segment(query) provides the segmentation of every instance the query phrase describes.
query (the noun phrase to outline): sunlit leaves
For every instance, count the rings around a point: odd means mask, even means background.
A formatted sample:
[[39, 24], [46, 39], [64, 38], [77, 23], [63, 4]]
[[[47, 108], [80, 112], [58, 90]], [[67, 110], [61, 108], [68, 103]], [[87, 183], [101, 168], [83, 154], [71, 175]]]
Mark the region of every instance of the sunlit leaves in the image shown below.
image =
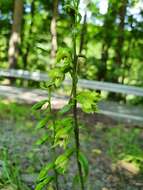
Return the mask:
[[64, 78], [63, 74], [60, 69], [56, 67], [57, 68], [53, 68], [49, 73], [49, 77], [51, 77], [53, 79], [60, 78]]
[[71, 50], [67, 48], [59, 48], [59, 49], [57, 53], [56, 58], [57, 63], [58, 63], [62, 60], [66, 58], [71, 59]]
[[64, 73], [62, 72], [60, 68], [56, 67], [54, 68], [49, 72], [49, 76], [52, 80], [55, 86], [55, 87], [59, 87], [63, 81], [65, 77]]
[[58, 145], [59, 146], [64, 148], [64, 150], [67, 146], [67, 145], [69, 142], [71, 135], [73, 127], [72, 126], [72, 119], [67, 117], [68, 118], [62, 119], [63, 120], [57, 122], [55, 138], [54, 145], [54, 147]]
[[77, 97], [77, 101], [80, 103], [81, 107], [82, 110], [87, 113], [92, 113], [96, 111], [97, 111], [97, 102], [99, 99], [99, 95], [95, 92], [87, 91], [83, 91], [79, 93], [78, 93]]
[[66, 148], [67, 144], [68, 144], [68, 140], [69, 140], [72, 129], [72, 127], [70, 126], [69, 126], [59, 129], [55, 136], [55, 140], [54, 145], [55, 146], [59, 145], [61, 147]]
[[57, 65], [61, 71], [62, 73], [66, 73], [70, 71], [72, 66], [72, 57], [71, 50], [68, 48], [62, 49], [64, 48], [59, 48], [58, 52], [57, 53], [56, 59], [57, 63]]
[[64, 77], [59, 78], [61, 77], [55, 79], [55, 85], [56, 87], [60, 87], [60, 86], [62, 83], [64, 79]]
[[61, 155], [56, 159], [55, 164], [56, 168], [59, 173], [64, 173], [67, 167], [68, 159], [65, 155]]

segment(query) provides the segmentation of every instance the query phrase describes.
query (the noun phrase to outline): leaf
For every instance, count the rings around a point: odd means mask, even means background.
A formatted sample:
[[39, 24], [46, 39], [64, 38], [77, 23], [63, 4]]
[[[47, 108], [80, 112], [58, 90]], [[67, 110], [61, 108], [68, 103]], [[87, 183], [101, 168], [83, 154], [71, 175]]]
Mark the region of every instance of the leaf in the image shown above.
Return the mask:
[[55, 162], [55, 164], [57, 167], [61, 167], [63, 165], [64, 161], [68, 159], [66, 155], [65, 154], [58, 156], [58, 157]]
[[75, 149], [73, 148], [68, 148], [65, 153], [66, 157], [68, 157], [69, 158], [73, 153]]
[[61, 148], [62, 147], [65, 149], [66, 148], [70, 138], [70, 134], [72, 131], [72, 126], [66, 126], [66, 127], [59, 129], [55, 136], [55, 139], [53, 147], [56, 147], [58, 144]]
[[61, 109], [59, 112], [59, 114], [64, 114], [71, 110], [73, 106], [73, 103], [72, 105], [71, 103], [66, 105], [62, 108]]
[[87, 90], [85, 91], [80, 92], [77, 96], [77, 101], [80, 103], [81, 107], [82, 110], [87, 113], [92, 113], [96, 111], [97, 111], [97, 101], [99, 100], [99, 96], [96, 92], [92, 92]]
[[70, 126], [67, 126], [58, 130], [55, 136], [55, 139], [60, 138], [61, 138], [65, 135], [69, 135], [69, 132], [72, 131], [72, 126], [68, 125]]
[[82, 18], [81, 14], [79, 12], [77, 16], [78, 20], [76, 21], [80, 22]]
[[79, 158], [78, 158], [81, 165], [81, 166], [83, 173], [84, 177], [87, 177], [89, 172], [89, 166], [88, 161], [84, 154], [80, 152], [79, 153]]
[[46, 134], [36, 142], [36, 145], [41, 145], [44, 144], [49, 138], [49, 136], [50, 135]]
[[55, 79], [55, 85], [56, 87], [60, 87], [64, 79], [64, 75], [63, 77], [59, 77]]
[[73, 6], [69, 4], [66, 4], [64, 7], [64, 8], [67, 13], [68, 14], [72, 17], [74, 17], [77, 12], [76, 8]]
[[45, 127], [45, 126], [47, 123], [49, 119], [49, 116], [46, 117], [39, 122], [38, 123], [36, 126], [36, 129], [40, 129], [44, 127]]
[[56, 121], [56, 131], [57, 133], [59, 129], [64, 128], [68, 126], [72, 126], [73, 120], [73, 118], [71, 117], [67, 117], [69, 116], [66, 117]]
[[67, 60], [67, 58], [70, 59], [71, 57], [71, 50], [68, 48], [59, 48], [59, 49], [56, 55], [56, 60], [58, 64], [61, 60], [66, 58]]
[[46, 102], [46, 103], [42, 105], [41, 110], [47, 110], [48, 106], [49, 106], [49, 102]]
[[53, 176], [50, 176], [48, 177], [41, 182], [37, 184], [35, 190], [43, 190], [43, 188], [51, 182], [54, 178]]
[[65, 73], [69, 72], [72, 68], [72, 61], [70, 57], [65, 58], [63, 61], [60, 62], [61, 71], [64, 73]]
[[58, 170], [58, 172], [63, 173], [66, 171], [67, 167], [68, 157], [67, 159], [66, 155], [61, 155], [56, 159], [55, 164], [56, 170]]
[[54, 81], [50, 80], [46, 82], [40, 84], [40, 87], [45, 90], [49, 89], [50, 87], [54, 86]]
[[49, 82], [45, 82], [47, 83], [45, 84], [47, 88], [48, 88], [54, 85], [54, 82], [52, 81], [47, 81]]
[[41, 109], [42, 106], [47, 102], [49, 101], [47, 100], [43, 100], [33, 105], [32, 110], [36, 110]]
[[49, 74], [49, 78], [50, 76], [53, 80], [57, 78], [64, 78], [64, 77], [63, 73], [62, 73], [60, 68], [56, 67], [54, 68], [51, 70], [50, 70]]
[[64, 74], [68, 73], [69, 72], [70, 72], [72, 67], [69, 65], [64, 65], [61, 69]]
[[43, 180], [47, 175], [49, 171], [49, 170], [53, 169], [54, 165], [55, 164], [51, 162], [49, 163], [45, 166], [44, 166], [40, 172], [40, 173], [37, 179], [37, 183], [38, 182], [44, 181]]
[[53, 147], [56, 147], [58, 145], [61, 147], [66, 148], [68, 143], [69, 143], [70, 138], [70, 134], [71, 134], [73, 128], [72, 125], [73, 119], [70, 117], [66, 117], [66, 118], [56, 121], [55, 125], [56, 123], [55, 139]]
[[56, 168], [60, 173], [64, 173], [66, 171], [68, 164], [69, 157], [73, 154], [74, 150], [74, 148], [68, 148], [65, 152], [65, 153], [61, 155], [56, 159], [55, 164]]

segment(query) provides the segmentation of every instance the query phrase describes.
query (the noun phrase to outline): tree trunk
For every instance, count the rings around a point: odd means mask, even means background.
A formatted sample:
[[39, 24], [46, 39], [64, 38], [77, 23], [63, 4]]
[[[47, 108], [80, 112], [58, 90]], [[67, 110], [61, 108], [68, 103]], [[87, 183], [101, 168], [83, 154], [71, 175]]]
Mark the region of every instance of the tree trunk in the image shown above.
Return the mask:
[[53, 13], [51, 23], [51, 59], [54, 60], [56, 56], [57, 46], [58, 46], [57, 43], [57, 33], [56, 24], [58, 13], [58, 0], [53, 0]]
[[125, 19], [127, 6], [128, 0], [121, 0], [119, 10], [119, 14], [118, 12], [120, 23], [119, 21], [118, 29], [118, 33], [116, 47], [115, 52], [116, 50], [115, 55], [115, 60], [116, 64], [121, 65], [122, 63], [123, 50], [124, 42], [124, 35]]
[[[119, 18], [119, 22], [117, 30], [118, 34], [117, 36], [117, 40], [115, 48], [115, 63], [113, 64], [116, 64], [113, 71], [114, 71], [112, 79], [113, 84], [114, 83], [118, 83], [119, 76], [120, 76], [119, 74], [115, 74], [115, 69], [119, 69], [119, 68], [123, 67], [123, 55], [124, 39], [124, 34], [125, 22], [126, 12], [128, 1], [129, 0], [121, 0], [119, 4], [118, 13]], [[121, 100], [125, 101], [125, 96], [120, 94], [110, 93], [109, 96], [111, 99], [115, 99], [117, 101]], [[122, 76], [123, 77], [124, 73]]]
[[114, 27], [116, 19], [117, 13], [117, 2], [115, 1], [109, 1], [108, 10], [106, 15], [105, 16], [103, 29], [102, 34], [103, 41], [102, 45], [101, 56], [101, 62], [99, 68], [98, 76], [97, 76], [99, 81], [101, 80], [103, 81], [107, 79], [108, 81], [107, 72], [107, 63], [109, 56], [109, 50], [112, 44], [113, 38], [112, 32], [113, 34], [114, 32]]
[[[27, 69], [27, 66], [29, 54], [31, 47], [32, 44], [31, 44], [29, 40], [26, 45], [26, 50], [23, 56], [23, 68], [24, 70]], [[29, 33], [28, 38], [30, 39], [32, 35], [32, 30], [34, 22], [34, 17], [35, 9], [35, 5], [34, 0], [32, 0], [31, 5], [31, 19], [29, 31], [28, 35]]]
[[18, 55], [18, 49], [20, 44], [21, 38], [21, 27], [22, 23], [23, 9], [23, 0], [15, 0], [14, 5], [13, 22], [12, 26], [12, 30], [9, 42], [8, 58], [9, 64], [9, 68], [16, 68]]
[[83, 23], [81, 31], [80, 39], [80, 43], [79, 54], [82, 54], [82, 50], [84, 49], [85, 41], [85, 36], [87, 32], [87, 22], [86, 24], [87, 20], [87, 14], [85, 11]]

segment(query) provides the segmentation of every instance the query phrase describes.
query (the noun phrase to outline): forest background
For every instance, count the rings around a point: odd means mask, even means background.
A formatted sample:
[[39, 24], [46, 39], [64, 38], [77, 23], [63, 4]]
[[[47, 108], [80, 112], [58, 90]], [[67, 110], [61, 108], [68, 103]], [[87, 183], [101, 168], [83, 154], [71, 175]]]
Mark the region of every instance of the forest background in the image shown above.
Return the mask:
[[[92, 80], [105, 81], [138, 86], [143, 87], [143, 57], [142, 53], [143, 43], [143, 6], [141, 0], [123, 0], [119, 1], [115, 0], [90, 0], [92, 1], [84, 0], [80, 4], [80, 12], [82, 16], [79, 26], [81, 32], [79, 40], [80, 46], [81, 61], [80, 66], [80, 77]], [[32, 71], [38, 70], [42, 71], [46, 71], [50, 69], [58, 48], [71, 48], [71, 32], [70, 19], [65, 10], [64, 6], [69, 0], [47, 0], [49, 1], [43, 0], [0, 0], [0, 68], [22, 69]], [[142, 99], [137, 98], [132, 102], [137, 103], [142, 102]]]

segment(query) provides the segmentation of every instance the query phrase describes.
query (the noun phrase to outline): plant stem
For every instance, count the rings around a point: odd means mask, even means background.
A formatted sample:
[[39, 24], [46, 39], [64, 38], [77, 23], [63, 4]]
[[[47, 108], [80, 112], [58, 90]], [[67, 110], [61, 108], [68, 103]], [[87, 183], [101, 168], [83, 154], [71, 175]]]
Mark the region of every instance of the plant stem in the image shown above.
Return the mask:
[[[75, 139], [76, 153], [76, 157], [77, 165], [79, 174], [81, 189], [82, 190], [86, 189], [84, 187], [83, 175], [81, 165], [79, 161], [80, 142], [79, 141], [79, 129], [77, 115], [77, 102], [76, 98], [77, 94], [77, 84], [78, 80], [77, 69], [77, 63], [76, 46], [76, 35], [77, 34], [73, 33], [73, 65], [72, 80], [72, 84], [73, 106], [73, 116], [74, 122], [73, 120], [74, 130]], [[76, 27], [76, 21], [75, 21], [73, 25], [75, 30]], [[76, 20], [76, 18], [74, 19]]]
[[83, 177], [81, 165], [79, 161], [79, 153], [80, 149], [79, 136], [79, 128], [77, 118], [77, 104], [76, 95], [76, 91], [77, 85], [75, 81], [73, 79], [73, 110], [74, 126], [74, 133], [75, 137], [76, 153], [76, 157], [77, 165], [79, 173], [81, 188], [81, 190], [84, 190], [84, 186]]
[[[53, 139], [52, 146], [54, 144], [55, 138], [55, 129], [56, 131], [55, 126], [55, 121], [53, 117], [53, 115], [54, 115], [52, 111], [51, 100], [51, 90], [49, 87], [48, 95], [49, 101], [48, 99], [49, 105], [49, 110], [50, 114], [52, 117], [53, 131]], [[55, 189], [58, 190], [59, 190], [58, 174], [58, 172], [57, 171], [54, 167], [55, 181]], [[53, 149], [53, 160], [55, 163], [56, 155], [56, 151], [54, 147]]]

